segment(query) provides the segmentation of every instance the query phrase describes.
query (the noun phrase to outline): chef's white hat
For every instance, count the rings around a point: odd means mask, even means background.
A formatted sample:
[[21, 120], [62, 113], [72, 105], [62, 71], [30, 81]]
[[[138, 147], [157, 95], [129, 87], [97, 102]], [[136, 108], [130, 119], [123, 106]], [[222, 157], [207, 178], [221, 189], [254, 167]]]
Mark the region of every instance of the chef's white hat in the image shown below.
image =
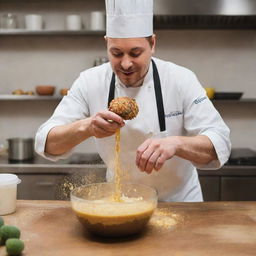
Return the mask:
[[105, 0], [106, 6], [107, 17], [106, 34], [107, 37], [116, 38], [128, 38], [145, 37], [153, 35], [153, 0]]

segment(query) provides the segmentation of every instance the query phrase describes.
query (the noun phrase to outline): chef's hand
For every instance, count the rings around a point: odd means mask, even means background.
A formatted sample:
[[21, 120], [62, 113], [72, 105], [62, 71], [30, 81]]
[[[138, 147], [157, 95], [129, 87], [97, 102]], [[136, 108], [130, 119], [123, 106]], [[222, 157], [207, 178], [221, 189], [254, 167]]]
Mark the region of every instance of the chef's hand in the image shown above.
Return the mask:
[[117, 130], [125, 125], [124, 120], [118, 115], [110, 111], [106, 110], [105, 111], [101, 111], [95, 114], [95, 115], [91, 117], [90, 128], [91, 134], [97, 138], [101, 138], [113, 135]]
[[154, 138], [148, 139], [138, 147], [136, 155], [136, 164], [139, 169], [144, 172], [146, 172], [150, 174], [154, 169], [157, 171], [162, 167], [166, 160], [172, 158], [175, 154], [177, 146], [175, 139], [175, 137], [168, 137], [166, 138]]

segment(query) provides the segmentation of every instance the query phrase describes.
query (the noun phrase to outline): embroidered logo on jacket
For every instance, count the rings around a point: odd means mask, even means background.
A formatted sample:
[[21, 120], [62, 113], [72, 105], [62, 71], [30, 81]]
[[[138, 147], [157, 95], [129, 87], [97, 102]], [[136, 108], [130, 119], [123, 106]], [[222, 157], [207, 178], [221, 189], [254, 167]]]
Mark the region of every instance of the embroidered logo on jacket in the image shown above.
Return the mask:
[[208, 98], [205, 96], [201, 98], [198, 98], [192, 102], [196, 103], [194, 104], [198, 104], [202, 102]]
[[165, 115], [166, 119], [167, 118], [175, 116], [178, 116], [183, 114], [183, 112], [179, 111], [174, 111], [170, 112], [170, 113]]

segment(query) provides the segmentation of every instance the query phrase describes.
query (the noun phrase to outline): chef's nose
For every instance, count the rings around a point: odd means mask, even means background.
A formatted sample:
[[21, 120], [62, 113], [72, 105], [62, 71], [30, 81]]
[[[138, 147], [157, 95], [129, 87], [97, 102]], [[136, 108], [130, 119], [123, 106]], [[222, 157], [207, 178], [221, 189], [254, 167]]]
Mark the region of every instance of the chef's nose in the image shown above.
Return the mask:
[[123, 70], [129, 70], [132, 66], [133, 65], [131, 59], [128, 57], [123, 57], [122, 61], [121, 62], [121, 66]]

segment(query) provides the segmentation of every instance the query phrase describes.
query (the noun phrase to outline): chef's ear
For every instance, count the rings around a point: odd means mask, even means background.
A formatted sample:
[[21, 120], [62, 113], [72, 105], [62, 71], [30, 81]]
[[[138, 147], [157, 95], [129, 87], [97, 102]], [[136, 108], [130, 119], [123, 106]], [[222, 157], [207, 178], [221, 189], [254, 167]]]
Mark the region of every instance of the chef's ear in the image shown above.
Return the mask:
[[151, 53], [154, 54], [155, 52], [156, 40], [156, 36], [154, 33], [151, 38], [152, 42], [151, 43]]
[[108, 44], [109, 38], [105, 35], [104, 37], [106, 45], [107, 49], [108, 48]]

